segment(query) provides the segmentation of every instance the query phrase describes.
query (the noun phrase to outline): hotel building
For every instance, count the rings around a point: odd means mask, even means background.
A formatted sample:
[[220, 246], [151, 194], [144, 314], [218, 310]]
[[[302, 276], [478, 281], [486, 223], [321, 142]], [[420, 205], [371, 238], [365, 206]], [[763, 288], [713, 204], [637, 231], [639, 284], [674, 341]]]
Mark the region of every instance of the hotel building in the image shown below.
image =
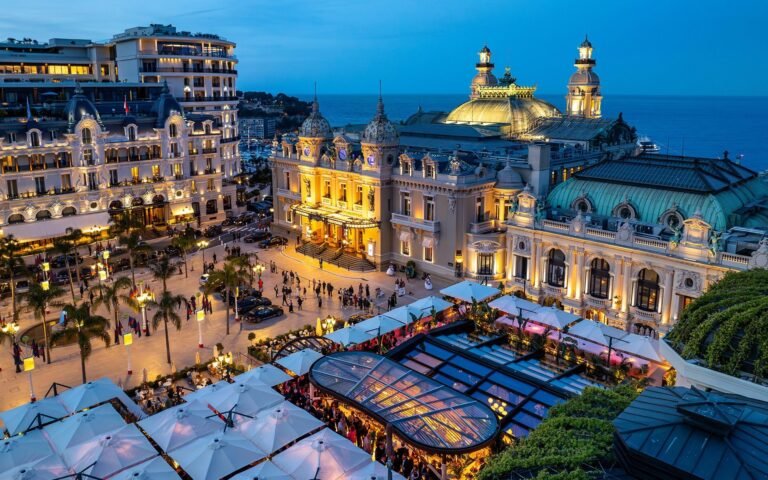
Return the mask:
[[768, 266], [768, 241], [762, 240], [768, 223], [768, 190], [754, 172], [729, 160], [667, 157], [638, 153], [635, 130], [621, 118], [607, 119], [601, 116], [602, 97], [591, 44], [587, 39], [578, 47], [577, 69], [568, 82], [565, 114], [534, 96], [535, 88], [518, 85], [508, 69], [500, 80], [493, 75], [490, 49], [482, 48], [470, 88], [470, 99], [449, 113], [419, 111], [399, 126], [387, 120], [382, 97], [372, 121], [359, 133], [348, 129], [334, 134], [315, 99], [312, 113], [297, 133], [275, 141], [272, 159], [275, 220], [272, 228], [300, 241], [298, 252], [352, 269], [382, 268], [414, 262], [417, 270], [435, 275], [463, 276], [502, 283], [539, 301], [561, 303], [564, 309], [623, 328], [651, 335], [665, 332], [676, 320], [678, 311], [729, 270]]

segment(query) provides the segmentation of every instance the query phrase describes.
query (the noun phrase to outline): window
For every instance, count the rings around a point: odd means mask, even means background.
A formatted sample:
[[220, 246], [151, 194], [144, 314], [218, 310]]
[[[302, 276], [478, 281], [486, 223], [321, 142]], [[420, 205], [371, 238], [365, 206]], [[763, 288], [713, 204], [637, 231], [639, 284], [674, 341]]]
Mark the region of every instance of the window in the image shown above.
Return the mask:
[[92, 137], [91, 130], [88, 128], [84, 128], [81, 133], [82, 143], [85, 144], [91, 144], [92, 142]]
[[494, 218], [500, 220], [502, 219], [501, 213], [501, 203], [500, 199], [495, 199], [494, 202]]
[[484, 201], [483, 197], [478, 197], [476, 200], [476, 210], [475, 214], [476, 218], [476, 222], [481, 222], [485, 221], [484, 202]]
[[160, 172], [160, 166], [156, 164], [151, 166], [152, 177], [156, 178], [160, 177], [161, 173]]
[[138, 183], [140, 179], [139, 176], [139, 168], [137, 167], [132, 167], [131, 170], [131, 176], [134, 183]]
[[14, 180], [8, 180], [6, 181], [8, 198], [18, 198], [18, 191], [17, 180], [13, 179]]
[[361, 185], [357, 185], [356, 189], [356, 193], [355, 204], [360, 205], [362, 205], [363, 201], [363, 186]]
[[402, 174], [407, 175], [411, 175], [412, 173], [411, 163], [407, 161], [402, 163]]
[[331, 197], [331, 181], [329, 180], [324, 180], [324, 188], [323, 197], [326, 198], [330, 199]]
[[291, 223], [293, 223], [293, 210], [291, 209], [289, 209], [285, 211], [285, 218], [286, 222]]
[[425, 164], [424, 173], [426, 178], [435, 178], [435, 169], [433, 164]]
[[87, 175], [87, 181], [88, 189], [91, 190], [98, 190], [98, 186], [97, 173], [95, 172], [89, 172]]
[[17, 139], [16, 134], [15, 132], [10, 132], [9, 131], [8, 136], [9, 143], [15, 143]]
[[400, 250], [402, 255], [409, 256], [410, 256], [410, 241], [406, 240], [401, 240], [401, 248]]
[[291, 185], [290, 172], [285, 172], [285, 177], [284, 188], [287, 190], [291, 190]]
[[129, 141], [135, 141], [136, 139], [136, 127], [132, 126], [128, 126], [127, 131], [127, 136]]
[[515, 278], [524, 279], [528, 279], [528, 258], [526, 257], [516, 255], [515, 258], [515, 275], [514, 273]]
[[49, 133], [50, 135], [50, 139], [51, 141], [55, 141], [57, 138], [57, 132], [53, 130], [52, 129]]
[[477, 273], [480, 275], [493, 275], [494, 271], [494, 253], [478, 253], [478, 260]]
[[83, 160], [87, 163], [85, 164], [92, 165], [93, 163], [93, 150], [89, 148], [86, 148], [83, 152]]
[[679, 299], [678, 306], [679, 304], [678, 313], [677, 311], [678, 317], [682, 314], [685, 309], [696, 299], [693, 297], [682, 295], [678, 295]]
[[176, 163], [174, 164], [173, 165], [173, 171], [175, 178], [179, 178], [183, 177], [182, 163]]
[[118, 173], [117, 169], [110, 169], [109, 172], [109, 180], [110, 186], [114, 186], [118, 185], [119, 181], [118, 177]]
[[176, 124], [172, 123], [169, 126], [169, 135], [171, 138], [175, 138], [178, 136], [178, 132]]
[[603, 299], [609, 298], [610, 290], [610, 265], [604, 259], [592, 259], [591, 264], [589, 286], [589, 294], [593, 297]]
[[347, 200], [347, 186], [344, 182], [339, 185], [339, 201], [346, 202]]
[[411, 203], [410, 194], [407, 192], [403, 192], [401, 198], [401, 211], [402, 215], [409, 216], [411, 215]]
[[566, 265], [565, 262], [565, 255], [560, 249], [551, 249], [548, 255], [547, 280], [547, 284], [554, 287], [565, 287], [565, 282]]
[[215, 189], [215, 180], [211, 178], [207, 180], [207, 190], [210, 191], [214, 191]]
[[40, 137], [38, 132], [30, 132], [29, 136], [30, 140], [30, 146], [33, 147], [39, 147], [40, 145]]
[[62, 174], [61, 177], [61, 189], [67, 191], [72, 190], [71, 174]]
[[657, 311], [659, 291], [659, 276], [654, 270], [648, 269], [644, 269], [639, 272], [638, 278], [636, 298], [636, 307], [642, 310], [652, 312]]
[[434, 197], [425, 197], [424, 214], [424, 219], [428, 221], [434, 221], [435, 213], [435, 208]]
[[217, 200], [213, 199], [206, 201], [206, 214], [214, 214], [218, 212], [218, 209]]
[[433, 258], [433, 247], [424, 247], [424, 253], [423, 257], [424, 261], [430, 262], [430, 263], [434, 261]]
[[36, 192], [38, 195], [42, 195], [46, 193], [45, 181], [45, 177], [42, 176], [38, 177], [34, 177]]
[[170, 156], [171, 158], [175, 158], [179, 157], [179, 149], [178, 144], [174, 142], [170, 144]]

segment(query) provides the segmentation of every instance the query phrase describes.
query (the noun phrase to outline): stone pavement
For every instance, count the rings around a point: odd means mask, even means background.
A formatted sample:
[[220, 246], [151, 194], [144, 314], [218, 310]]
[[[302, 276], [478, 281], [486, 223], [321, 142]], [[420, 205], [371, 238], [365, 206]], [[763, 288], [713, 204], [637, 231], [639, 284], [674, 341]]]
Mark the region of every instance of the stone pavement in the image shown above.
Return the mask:
[[[302, 286], [308, 286], [308, 295], [302, 311], [295, 311], [269, 320], [256, 325], [245, 324], [243, 329], [232, 319], [230, 336], [225, 334], [225, 305], [219, 297], [214, 300], [214, 312], [202, 322], [204, 349], [200, 352], [203, 359], [211, 358], [213, 344], [222, 343], [226, 352], [245, 354], [250, 343], [247, 338], [249, 331], [255, 332], [258, 338], [271, 337], [308, 324], [314, 326], [316, 318], [330, 315], [347, 317], [359, 311], [347, 308], [343, 313], [337, 296], [323, 298], [323, 308], [319, 309], [314, 295], [310, 293], [312, 279], [329, 282], [336, 288], [369, 284], [372, 293], [379, 286], [388, 297], [393, 291], [394, 279], [383, 272], [352, 272], [327, 264], [320, 271], [317, 260], [296, 253], [293, 246], [287, 246], [283, 252], [277, 249], [259, 250], [255, 244], [237, 243], [244, 252], [256, 251], [261, 262], [275, 261], [278, 267], [277, 275], [264, 271], [264, 294], [279, 305], [281, 300], [274, 297], [274, 285], [282, 286], [281, 270], [293, 271], [301, 277]], [[132, 346], [114, 345], [107, 349], [100, 340], [93, 340], [94, 351], [85, 365], [89, 380], [107, 376], [127, 388], [142, 383], [144, 368], [149, 379], [172, 372], [172, 366], [166, 363], [163, 324], [149, 337], [135, 338]], [[42, 397], [53, 382], [73, 386], [81, 383], [81, 371], [77, 346], [53, 348], [51, 365], [46, 365], [38, 357], [32, 379], [38, 399]], [[0, 410], [12, 408], [30, 400], [27, 373], [15, 373], [8, 342], [0, 348]], [[198, 341], [198, 329], [194, 317], [187, 322], [181, 311], [183, 327], [178, 331], [171, 327], [170, 335], [172, 363], [178, 369], [194, 364]], [[202, 254], [198, 252], [189, 257], [189, 265], [195, 270], [189, 272], [189, 279], [178, 275], [169, 282], [169, 290], [189, 297], [199, 291], [199, 276], [202, 271]], [[410, 280], [407, 285], [407, 295], [398, 299], [398, 305], [404, 305], [429, 294], [420, 280]], [[210, 262], [216, 252], [219, 268], [225, 255], [224, 244], [206, 249], [206, 261]], [[145, 279], [156, 293], [163, 287], [152, 279], [146, 269], [137, 270], [137, 281]], [[455, 280], [433, 278], [434, 294]], [[34, 323], [29, 314], [22, 314], [20, 321], [22, 331]], [[127, 375], [127, 348], [130, 348], [133, 375]], [[140, 318], [140, 315], [124, 307], [122, 313]], [[103, 310], [97, 312], [111, 320], [114, 316]], [[8, 299], [0, 307], [4, 311], [8, 310]], [[50, 318], [58, 317], [58, 311], [51, 311]], [[382, 301], [382, 311], [386, 306], [386, 296]], [[129, 270], [116, 275], [131, 275]], [[68, 294], [62, 301], [69, 301]], [[238, 355], [238, 362], [244, 359]]]

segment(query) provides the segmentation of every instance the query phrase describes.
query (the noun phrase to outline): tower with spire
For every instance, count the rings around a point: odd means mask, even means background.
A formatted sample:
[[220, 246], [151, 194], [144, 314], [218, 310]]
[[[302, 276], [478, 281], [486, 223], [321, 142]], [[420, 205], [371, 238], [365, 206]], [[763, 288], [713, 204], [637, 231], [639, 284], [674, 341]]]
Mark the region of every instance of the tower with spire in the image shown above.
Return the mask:
[[494, 66], [491, 60], [491, 51], [486, 44], [478, 53], [479, 60], [475, 67], [477, 72], [472, 81], [470, 87], [471, 92], [470, 99], [474, 99], [479, 97], [479, 93], [477, 91], [477, 87], [484, 86], [494, 86], [498, 84], [497, 78], [492, 73]]
[[593, 47], [586, 35], [584, 40], [578, 48], [579, 56], [575, 61], [574, 65], [578, 70], [571, 75], [568, 84], [568, 93], [566, 97], [567, 106], [566, 111], [567, 115], [588, 118], [601, 118], [601, 98], [599, 77], [593, 70], [596, 64], [596, 60], [592, 57]]
[[390, 171], [397, 157], [399, 148], [399, 134], [395, 126], [389, 121], [384, 109], [384, 105], [380, 87], [376, 113], [361, 135], [361, 146], [363, 154], [363, 170]]
[[316, 89], [312, 106], [312, 111], [299, 128], [298, 156], [303, 162], [307, 162], [317, 165], [322, 154], [322, 147], [332, 136], [332, 130], [329, 123], [320, 112]]

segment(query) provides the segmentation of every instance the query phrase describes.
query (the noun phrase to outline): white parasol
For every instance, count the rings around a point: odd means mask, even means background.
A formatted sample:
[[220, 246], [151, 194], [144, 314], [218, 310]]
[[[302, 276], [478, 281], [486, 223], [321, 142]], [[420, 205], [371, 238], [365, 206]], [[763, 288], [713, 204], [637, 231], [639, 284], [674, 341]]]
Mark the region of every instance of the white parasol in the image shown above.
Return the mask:
[[51, 447], [47, 440], [41, 431], [36, 430], [24, 435], [3, 439], [0, 445], [0, 477], [2, 477], [4, 472], [11, 469], [36, 462], [56, 453]]
[[42, 458], [33, 462], [20, 465], [10, 469], [4, 469], [0, 475], [0, 478], [11, 480], [50, 480], [56, 478], [67, 477], [72, 473], [63, 462], [58, 455], [54, 454]]
[[51, 442], [61, 452], [71, 447], [90, 441], [95, 438], [124, 426], [125, 422], [111, 404], [105, 404], [90, 410], [78, 413], [61, 421], [43, 428]]
[[106, 478], [127, 468], [138, 464], [156, 456], [157, 452], [153, 446], [134, 424], [129, 424], [117, 430], [95, 437], [91, 441], [79, 444], [69, 448], [63, 452], [62, 457], [69, 466], [76, 472], [82, 472], [97, 478]]
[[454, 305], [453, 304], [439, 297], [433, 295], [431, 296], [420, 299], [410, 304], [410, 307], [421, 310], [425, 315], [429, 315], [432, 310], [438, 313], [450, 308]]
[[158, 456], [135, 466], [129, 468], [110, 478], [110, 480], [179, 480], [180, 476], [176, 472], [163, 458]]
[[539, 304], [511, 295], [506, 295], [489, 302], [489, 307], [500, 310], [505, 313], [517, 316], [522, 314], [522, 316], [528, 318], [532, 313], [537, 311], [542, 308]]
[[70, 412], [59, 402], [57, 397], [45, 398], [34, 403], [26, 403], [13, 409], [0, 413], [0, 418], [8, 431], [12, 435], [23, 432], [31, 428], [42, 426], [67, 416]]
[[527, 316], [524, 312], [523, 316], [541, 324], [548, 325], [559, 330], [563, 329], [567, 326], [579, 320], [579, 316], [564, 311], [554, 307], [541, 307], [541, 308]]
[[301, 441], [277, 455], [272, 460], [275, 464], [295, 479], [335, 480], [361, 467], [370, 460], [370, 455], [357, 447], [345, 438], [328, 429], [324, 429], [319, 432]]
[[276, 361], [277, 363], [298, 376], [306, 374], [314, 362], [323, 357], [323, 354], [311, 349], [307, 348], [291, 354]]
[[327, 334], [324, 336], [334, 342], [345, 347], [364, 343], [376, 337], [372, 334], [353, 326], [351, 327], [343, 328]]
[[218, 417], [211, 417], [215, 413], [200, 401], [192, 401], [163, 411], [148, 417], [137, 424], [155, 441], [162, 450], [169, 452], [199, 438], [221, 430], [224, 425]]
[[126, 395], [124, 391], [108, 378], [104, 377], [99, 379], [82, 384], [65, 391], [58, 395], [59, 400], [70, 412], [77, 412], [86, 408], [90, 408], [116, 398], [133, 414], [138, 418], [142, 418], [147, 415]]
[[243, 383], [248, 383], [252, 381], [257, 381], [269, 386], [274, 386], [285, 382], [291, 379], [291, 377], [281, 370], [273, 365], [269, 364], [265, 364], [251, 369], [235, 377], [235, 381]]
[[[362, 467], [344, 476], [344, 480], [388, 480], [388, 470], [386, 466], [376, 461], [372, 461]], [[392, 471], [392, 480], [405, 480], [405, 477], [395, 471]]]
[[276, 406], [262, 411], [252, 420], [246, 421], [237, 428], [260, 448], [267, 453], [272, 453], [290, 443], [322, 427], [325, 424], [304, 410], [286, 401]]
[[195, 480], [217, 480], [265, 457], [265, 453], [258, 448], [255, 444], [238, 432], [228, 428], [227, 432], [218, 433], [201, 438], [178, 449], [169, 455]]
[[377, 337], [396, 330], [405, 326], [405, 324], [388, 316], [378, 315], [379, 316], [372, 317], [354, 325], [354, 328], [364, 331]]
[[265, 461], [239, 474], [232, 477], [231, 480], [294, 480], [271, 461]]
[[465, 302], [472, 302], [473, 300], [480, 302], [485, 300], [498, 294], [500, 291], [496, 288], [474, 282], [469, 280], [466, 280], [440, 290], [441, 294], [461, 300]]
[[265, 385], [260, 385], [255, 382], [245, 383], [237, 383], [230, 384], [214, 394], [205, 397], [204, 401], [208, 402], [216, 410], [223, 413], [234, 409], [235, 412], [247, 415], [254, 415], [261, 410], [278, 404], [284, 401], [284, 397], [271, 388]]

